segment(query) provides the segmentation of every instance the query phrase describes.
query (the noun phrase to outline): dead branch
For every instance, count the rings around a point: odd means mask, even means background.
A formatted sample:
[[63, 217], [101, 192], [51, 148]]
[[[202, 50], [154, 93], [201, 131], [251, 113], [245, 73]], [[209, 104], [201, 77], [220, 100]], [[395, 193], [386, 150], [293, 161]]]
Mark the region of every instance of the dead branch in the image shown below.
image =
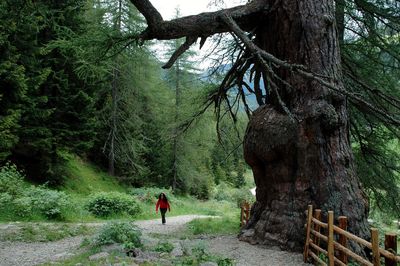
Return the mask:
[[185, 42], [175, 51], [169, 60], [162, 68], [164, 69], [168, 69], [172, 67], [172, 66], [179, 57], [190, 48], [191, 45], [196, 42], [197, 38], [195, 37], [190, 36], [188, 37], [187, 37]]
[[[316, 81], [325, 87], [337, 92], [349, 98], [351, 102], [360, 108], [368, 109], [370, 113], [376, 116], [379, 116], [388, 122], [396, 125], [400, 125], [400, 120], [384, 111], [383, 111], [370, 103], [359, 96], [333, 84], [325, 80], [318, 75], [310, 71], [307, 71], [303, 65], [293, 64], [287, 62], [279, 59], [268, 53], [262, 50], [258, 47], [250, 40], [242, 29], [238, 25], [233, 19], [233, 18], [226, 14], [221, 17], [230, 28], [239, 38], [253, 54], [257, 56], [257, 57], [264, 67], [268, 70], [270, 69], [268, 65], [264, 60], [273, 63], [278, 67], [286, 68], [298, 74], [304, 78]], [[285, 111], [288, 110], [284, 104], [280, 99], [281, 106]]]
[[200, 37], [204, 37], [213, 35], [217, 33], [221, 33], [229, 31], [227, 25], [220, 20], [221, 15], [225, 13], [236, 19], [241, 26], [246, 29], [249, 29], [256, 25], [258, 15], [254, 14], [258, 12], [263, 12], [268, 10], [268, 1], [264, 0], [254, 0], [245, 5], [242, 5], [214, 12], [207, 12], [196, 15], [179, 18], [169, 21], [164, 21], [159, 13], [150, 2], [149, 0], [130, 0], [133, 4], [144, 16], [148, 24], [148, 28], [140, 34], [140, 39], [145, 40], [157, 39], [160, 40], [168, 40], [191, 36]]

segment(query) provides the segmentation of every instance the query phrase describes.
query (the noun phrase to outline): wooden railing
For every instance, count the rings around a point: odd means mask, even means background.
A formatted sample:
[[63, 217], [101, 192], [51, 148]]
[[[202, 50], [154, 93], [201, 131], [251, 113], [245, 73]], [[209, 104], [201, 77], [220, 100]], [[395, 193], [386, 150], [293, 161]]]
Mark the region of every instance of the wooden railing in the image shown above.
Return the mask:
[[242, 226], [247, 224], [249, 220], [250, 216], [250, 210], [251, 206], [250, 203], [246, 202], [243, 202], [241, 205], [240, 225], [242, 228]]
[[[314, 264], [331, 266], [338, 265], [348, 265], [349, 257], [355, 262], [368, 266], [381, 266], [381, 256], [385, 259], [384, 265], [389, 266], [396, 266], [400, 260], [400, 256], [397, 255], [397, 238], [396, 234], [385, 234], [385, 249], [379, 247], [379, 234], [377, 228], [371, 228], [371, 243], [365, 240], [352, 234], [347, 231], [347, 217], [343, 216], [338, 216], [338, 226], [334, 225], [334, 213], [331, 211], [328, 212], [328, 219], [327, 223], [321, 222], [321, 210], [317, 209], [313, 212], [313, 207], [309, 204], [307, 212], [306, 237], [304, 252], [304, 262], [308, 262], [311, 258]], [[369, 260], [355, 253], [348, 248], [348, 240], [351, 240], [371, 250], [372, 252], [372, 262]], [[321, 240], [325, 242], [326, 249], [321, 248]], [[325, 263], [321, 258], [321, 256], [327, 258], [328, 263]], [[326, 233], [322, 235], [321, 228]]]

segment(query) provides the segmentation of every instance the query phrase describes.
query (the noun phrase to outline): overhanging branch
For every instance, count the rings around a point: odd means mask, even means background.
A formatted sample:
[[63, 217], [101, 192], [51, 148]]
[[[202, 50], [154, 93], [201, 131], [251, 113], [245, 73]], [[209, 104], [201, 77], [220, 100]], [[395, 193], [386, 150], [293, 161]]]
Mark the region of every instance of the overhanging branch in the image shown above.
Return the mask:
[[[399, 126], [400, 124], [400, 120], [396, 117], [376, 107], [361, 97], [342, 88], [336, 86], [330, 82], [327, 81], [319, 75], [308, 70], [302, 65], [292, 64], [277, 58], [256, 46], [247, 36], [243, 30], [238, 25], [233, 18], [226, 14], [221, 18], [240, 39], [246, 46], [252, 54], [254, 54], [261, 64], [269, 71], [270, 69], [265, 61], [273, 63], [278, 67], [282, 67], [290, 70], [304, 78], [316, 81], [325, 87], [337, 92], [349, 98], [350, 101], [356, 106], [368, 109], [370, 113], [385, 120], [391, 124]], [[284, 103], [279, 101], [285, 112], [288, 112]]]
[[214, 12], [207, 12], [196, 15], [179, 18], [169, 21], [164, 21], [159, 13], [150, 2], [149, 0], [131, 0], [132, 4], [144, 15], [148, 24], [148, 28], [139, 35], [142, 40], [152, 40], [150, 39], [167, 40], [191, 36], [194, 37], [204, 37], [213, 35], [217, 33], [221, 33], [229, 31], [227, 25], [220, 20], [221, 15], [225, 13], [236, 19], [241, 26], [245, 29], [256, 24], [257, 18], [258, 17], [255, 13], [269, 10], [267, 0], [254, 0], [245, 5], [242, 5]]
[[196, 42], [197, 38], [195, 37], [190, 36], [188, 37], [187, 37], [185, 42], [175, 51], [169, 60], [162, 68], [167, 69], [172, 67], [172, 66], [179, 57], [190, 48], [191, 45]]

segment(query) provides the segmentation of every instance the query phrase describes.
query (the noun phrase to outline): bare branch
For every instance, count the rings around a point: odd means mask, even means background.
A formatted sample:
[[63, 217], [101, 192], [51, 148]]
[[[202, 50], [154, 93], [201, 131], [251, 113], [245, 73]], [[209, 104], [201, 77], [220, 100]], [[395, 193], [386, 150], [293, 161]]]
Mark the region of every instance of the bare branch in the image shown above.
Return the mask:
[[200, 49], [201, 50], [207, 39], [207, 35], [206, 37], [201, 37], [200, 44], [199, 50]]
[[196, 15], [179, 18], [169, 21], [164, 21], [159, 13], [148, 0], [131, 0], [131, 1], [145, 17], [149, 27], [139, 36], [143, 40], [148, 40], [155, 39], [164, 40], [175, 39], [190, 36], [203, 37], [210, 36], [217, 33], [221, 33], [229, 31], [229, 29], [226, 24], [221, 21], [220, 18], [225, 13], [236, 19], [241, 26], [246, 29], [251, 28], [256, 24], [259, 17], [255, 13], [268, 11], [268, 0], [254, 0], [245, 5], [242, 5], [214, 12], [207, 12]]
[[172, 66], [179, 57], [190, 48], [191, 45], [196, 42], [197, 38], [195, 37], [190, 36], [188, 37], [187, 37], [185, 42], [175, 51], [169, 60], [162, 68], [165, 69], [171, 68]]
[[147, 0], [131, 0], [132, 4], [137, 8], [140, 13], [142, 13], [146, 20], [149, 27], [154, 27], [159, 24], [163, 22], [163, 19], [161, 15], [153, 5]]
[[[369, 110], [371, 114], [381, 118], [394, 125], [400, 125], [400, 120], [396, 117], [395, 117], [380, 109], [370, 103], [361, 97], [342, 88], [336, 86], [330, 82], [325, 80], [318, 75], [307, 70], [303, 65], [291, 64], [285, 61], [283, 61], [266, 52], [262, 50], [253, 43], [240, 28], [233, 19], [233, 18], [228, 15], [224, 15], [222, 18], [227, 24], [231, 29], [241, 40], [247, 47], [259, 60], [266, 69], [269, 70], [269, 67], [264, 60], [264, 59], [275, 64], [279, 67], [286, 68], [293, 71], [298, 74], [304, 78], [317, 81], [318, 82], [325, 87], [342, 94], [349, 98], [352, 103], [359, 108], [361, 108]], [[287, 110], [286, 106], [283, 105], [284, 110]], [[281, 100], [281, 106], [283, 103]]]

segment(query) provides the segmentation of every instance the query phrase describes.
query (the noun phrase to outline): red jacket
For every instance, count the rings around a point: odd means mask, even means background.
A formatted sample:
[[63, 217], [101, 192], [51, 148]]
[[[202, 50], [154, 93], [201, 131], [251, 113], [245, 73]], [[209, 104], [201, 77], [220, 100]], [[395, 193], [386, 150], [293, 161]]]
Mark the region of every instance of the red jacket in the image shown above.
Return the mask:
[[157, 202], [156, 206], [156, 210], [157, 212], [159, 208], [162, 209], [168, 209], [170, 212], [170, 206], [168, 202], [168, 201], [163, 200], [159, 199]]

